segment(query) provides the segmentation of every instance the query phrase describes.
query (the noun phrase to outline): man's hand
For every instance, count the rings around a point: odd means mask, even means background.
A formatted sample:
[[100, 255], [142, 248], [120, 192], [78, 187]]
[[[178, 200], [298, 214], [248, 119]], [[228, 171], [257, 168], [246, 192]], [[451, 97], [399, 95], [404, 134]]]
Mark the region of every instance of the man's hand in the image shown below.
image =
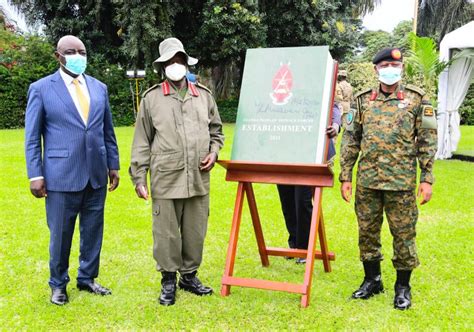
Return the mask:
[[148, 200], [148, 191], [147, 186], [146, 184], [138, 183], [137, 182], [135, 189], [136, 192], [138, 197], [144, 199], [144, 200]]
[[118, 170], [109, 170], [109, 192], [111, 192], [115, 190], [118, 187], [120, 179]]
[[329, 138], [333, 138], [336, 137], [338, 133], [337, 132], [336, 128], [335, 128], [332, 126], [328, 126], [326, 129], [326, 134], [327, 134]]
[[47, 197], [47, 191], [46, 193], [45, 183], [44, 179], [39, 179], [30, 182], [30, 190], [33, 195], [37, 198], [40, 198]]
[[343, 182], [341, 183], [341, 187], [340, 189], [342, 198], [347, 202], [350, 203], [350, 202], [352, 195], [352, 183], [350, 182]]
[[201, 161], [200, 170], [203, 171], [207, 172], [209, 171], [213, 168], [215, 163], [217, 159], [217, 155], [215, 152], [211, 152]]
[[430, 201], [432, 194], [432, 185], [428, 183], [424, 182], [423, 182], [419, 185], [417, 197], [423, 196], [422, 197], [422, 199], [420, 205], [424, 205], [426, 203]]

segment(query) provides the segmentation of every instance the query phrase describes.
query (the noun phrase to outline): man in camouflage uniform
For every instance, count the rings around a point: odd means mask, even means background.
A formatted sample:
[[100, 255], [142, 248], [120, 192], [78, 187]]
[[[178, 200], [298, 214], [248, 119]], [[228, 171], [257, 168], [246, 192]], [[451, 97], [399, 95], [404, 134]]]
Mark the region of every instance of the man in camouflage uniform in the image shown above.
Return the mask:
[[432, 107], [421, 89], [410, 85], [403, 87], [400, 82], [403, 65], [401, 52], [397, 49], [382, 49], [373, 60], [380, 83], [379, 88], [363, 91], [355, 96], [353, 106], [344, 121], [344, 132], [341, 145], [341, 192], [343, 199], [349, 202], [352, 194], [352, 168], [359, 157], [355, 201], [355, 210], [358, 220], [360, 257], [364, 267], [365, 277], [359, 289], [351, 295], [356, 299], [366, 299], [383, 291], [380, 268], [380, 263], [382, 259], [380, 234], [384, 209], [393, 239], [393, 256], [392, 261], [397, 273], [395, 287], [394, 308], [403, 310], [411, 307], [411, 289], [409, 283], [412, 270], [419, 265], [415, 243], [415, 227], [418, 215], [415, 195], [417, 159], [421, 170], [418, 196], [422, 196], [422, 205], [431, 199], [433, 178], [432, 171], [437, 144], [436, 118]]
[[210, 91], [202, 85], [189, 82], [185, 76], [189, 65], [197, 64], [197, 60], [187, 55], [181, 42], [175, 38], [168, 38], [159, 45], [160, 56], [154, 63], [155, 67], [165, 75], [166, 79], [163, 83], [154, 86], [144, 93], [136, 123], [131, 160], [130, 172], [138, 197], [148, 200], [147, 173], [150, 172], [151, 192], [153, 211], [153, 237], [154, 241], [153, 254], [157, 264], [157, 270], [162, 273], [162, 288], [159, 301], [163, 305], [171, 305], [175, 303], [177, 271], [180, 273], [179, 284], [180, 288], [198, 295], [207, 295], [212, 293], [212, 289], [202, 285], [196, 274], [202, 260], [203, 245], [206, 232], [209, 213], [209, 201], [210, 171], [213, 167], [224, 140], [222, 125], [215, 101]]
[[340, 108], [345, 116], [349, 112], [350, 108], [350, 104], [352, 97], [353, 89], [351, 85], [347, 80], [347, 70], [340, 70], [338, 73], [338, 79], [336, 93], [336, 99], [338, 102]]

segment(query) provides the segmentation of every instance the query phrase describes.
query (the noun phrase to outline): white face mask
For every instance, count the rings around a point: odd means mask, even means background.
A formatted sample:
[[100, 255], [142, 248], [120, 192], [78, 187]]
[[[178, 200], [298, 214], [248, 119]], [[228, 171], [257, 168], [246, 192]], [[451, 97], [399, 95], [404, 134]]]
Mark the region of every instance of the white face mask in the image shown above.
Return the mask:
[[170, 65], [165, 68], [165, 73], [167, 77], [168, 78], [172, 81], [178, 81], [182, 80], [185, 76], [187, 71], [185, 66], [181, 64], [175, 63], [171, 65]]
[[387, 85], [392, 85], [396, 83], [401, 80], [401, 76], [402, 68], [398, 67], [393, 67], [389, 66], [389, 67], [379, 69], [378, 71], [379, 75], [379, 81]]

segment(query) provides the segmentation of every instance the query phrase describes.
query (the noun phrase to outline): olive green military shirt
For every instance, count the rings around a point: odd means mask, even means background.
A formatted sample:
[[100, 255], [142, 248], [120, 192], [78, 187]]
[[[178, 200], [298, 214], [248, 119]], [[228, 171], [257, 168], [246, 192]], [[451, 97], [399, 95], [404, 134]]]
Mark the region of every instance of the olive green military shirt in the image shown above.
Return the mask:
[[341, 182], [352, 181], [352, 170], [358, 158], [357, 185], [372, 189], [387, 190], [414, 190], [416, 186], [417, 159], [421, 171], [420, 182], [434, 183], [432, 170], [437, 146], [437, 129], [435, 113], [428, 100], [424, 96], [424, 91], [413, 86], [408, 86], [404, 89], [399, 86], [395, 92], [386, 97], [379, 89], [365, 91], [355, 96], [350, 112], [346, 117], [344, 123], [345, 130], [342, 137], [340, 162], [341, 170], [339, 179]]
[[215, 101], [210, 91], [206, 88], [198, 84], [188, 83], [187, 93], [182, 98], [171, 84], [166, 81], [159, 85], [155, 85], [144, 93], [136, 122], [131, 157], [130, 175], [134, 184], [146, 183], [148, 171], [150, 175], [151, 197], [159, 199], [178, 199], [209, 194], [209, 172], [201, 172], [199, 168], [201, 161], [211, 152], [218, 154], [223, 145], [224, 140], [221, 121]]

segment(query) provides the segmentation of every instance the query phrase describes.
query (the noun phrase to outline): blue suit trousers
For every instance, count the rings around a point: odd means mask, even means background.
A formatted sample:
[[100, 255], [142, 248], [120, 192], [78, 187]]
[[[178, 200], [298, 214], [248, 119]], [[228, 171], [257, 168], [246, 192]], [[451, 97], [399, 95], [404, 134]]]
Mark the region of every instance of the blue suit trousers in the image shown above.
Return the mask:
[[79, 215], [80, 247], [79, 268], [77, 282], [83, 284], [91, 282], [98, 276], [100, 255], [102, 245], [104, 218], [104, 207], [106, 195], [106, 186], [94, 190], [89, 182], [83, 190], [76, 192], [64, 192], [48, 191], [46, 202], [47, 221], [50, 232], [50, 244], [49, 248], [50, 254], [50, 276], [49, 285], [53, 288], [65, 288], [70, 279], [68, 272], [70, 251], [76, 220]]

